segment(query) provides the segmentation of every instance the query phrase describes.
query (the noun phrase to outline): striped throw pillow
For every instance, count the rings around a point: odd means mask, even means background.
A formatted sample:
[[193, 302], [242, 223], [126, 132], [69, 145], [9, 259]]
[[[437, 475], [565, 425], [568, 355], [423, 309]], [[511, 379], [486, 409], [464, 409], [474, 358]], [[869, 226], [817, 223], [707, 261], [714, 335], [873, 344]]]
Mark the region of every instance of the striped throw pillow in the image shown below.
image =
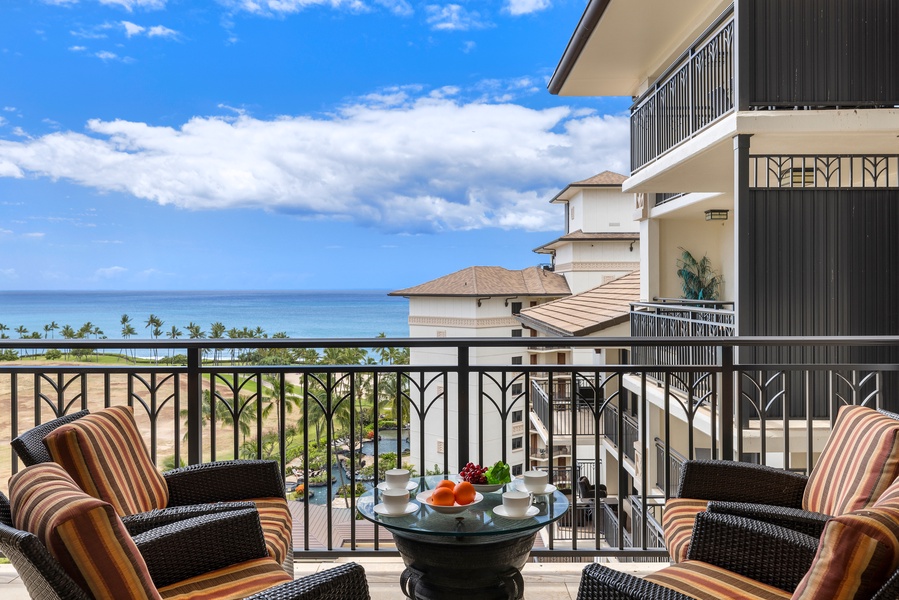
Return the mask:
[[61, 467], [53, 463], [43, 463], [26, 468], [10, 479], [10, 498], [15, 526], [38, 537], [71, 577], [97, 600], [143, 600], [160, 598], [142, 557], [118, 516], [109, 504], [85, 494]]
[[121, 517], [166, 507], [168, 502], [168, 488], [165, 480], [152, 462], [134, 418], [132, 407], [119, 406], [106, 408], [59, 427], [44, 438], [44, 443], [54, 461], [62, 466], [85, 492], [110, 504]]
[[899, 422], [872, 409], [860, 406], [842, 406], [832, 432], [809, 478], [803, 499], [803, 508], [810, 511], [837, 516], [870, 506], [899, 475]]

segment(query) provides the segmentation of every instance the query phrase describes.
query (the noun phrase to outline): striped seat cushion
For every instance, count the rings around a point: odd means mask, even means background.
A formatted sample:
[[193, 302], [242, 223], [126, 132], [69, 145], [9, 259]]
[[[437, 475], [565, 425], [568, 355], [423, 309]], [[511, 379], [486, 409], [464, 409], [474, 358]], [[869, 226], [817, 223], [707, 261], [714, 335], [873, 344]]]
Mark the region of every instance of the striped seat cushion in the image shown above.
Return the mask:
[[164, 587], [159, 590], [161, 597], [167, 600], [237, 600], [269, 588], [293, 580], [281, 567], [269, 558], [261, 558], [206, 573], [181, 582]]
[[899, 482], [894, 482], [884, 493], [874, 506], [830, 519], [825, 528], [818, 551], [811, 568], [797, 588], [793, 596], [794, 600], [809, 600], [821, 598], [832, 600], [858, 600], [870, 598], [899, 567]]
[[665, 542], [672, 562], [679, 563], [686, 560], [693, 528], [697, 514], [706, 510], [708, 501], [703, 500], [680, 498], [671, 498], [666, 502], [662, 520], [663, 529], [665, 533]]
[[134, 418], [132, 407], [116, 406], [89, 414], [71, 423], [59, 427], [44, 438], [44, 443], [54, 461], [62, 466], [85, 492], [110, 504], [121, 517], [166, 507], [168, 502], [168, 488], [165, 480], [152, 462]]
[[143, 600], [160, 598], [141, 555], [118, 516], [110, 505], [83, 492], [61, 467], [53, 463], [43, 463], [26, 468], [10, 479], [10, 497], [15, 527], [30, 532], [40, 539], [74, 581], [98, 600]]
[[[256, 505], [269, 555], [279, 564], [284, 564], [292, 547], [292, 517], [285, 498], [261, 498], [250, 500]], [[292, 572], [294, 565], [290, 564], [288, 569]]]
[[646, 580], [676, 591], [698, 600], [785, 600], [791, 597], [789, 592], [753, 580], [707, 563], [692, 560], [670, 566], [645, 577]]
[[899, 421], [866, 407], [856, 406], [843, 406], [840, 410], [832, 431], [816, 465], [810, 475], [803, 499], [803, 508], [810, 511], [836, 516], [866, 507], [872, 504], [899, 475]]

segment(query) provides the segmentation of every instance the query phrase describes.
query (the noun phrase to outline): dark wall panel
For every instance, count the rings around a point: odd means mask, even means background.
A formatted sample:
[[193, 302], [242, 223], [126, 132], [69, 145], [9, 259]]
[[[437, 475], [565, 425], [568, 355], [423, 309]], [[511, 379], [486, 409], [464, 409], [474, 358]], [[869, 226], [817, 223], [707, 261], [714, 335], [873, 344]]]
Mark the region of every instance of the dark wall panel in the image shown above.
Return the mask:
[[750, 104], [764, 106], [891, 106], [899, 102], [899, 2], [892, 0], [737, 0], [749, 2], [751, 18], [748, 27], [750, 55]]
[[[740, 335], [781, 336], [835, 336], [899, 335], [899, 190], [822, 190], [786, 189], [750, 190], [749, 199], [740, 202], [738, 323]], [[740, 362], [899, 362], [899, 348], [854, 349], [838, 347], [816, 349], [798, 348], [743, 350]]]

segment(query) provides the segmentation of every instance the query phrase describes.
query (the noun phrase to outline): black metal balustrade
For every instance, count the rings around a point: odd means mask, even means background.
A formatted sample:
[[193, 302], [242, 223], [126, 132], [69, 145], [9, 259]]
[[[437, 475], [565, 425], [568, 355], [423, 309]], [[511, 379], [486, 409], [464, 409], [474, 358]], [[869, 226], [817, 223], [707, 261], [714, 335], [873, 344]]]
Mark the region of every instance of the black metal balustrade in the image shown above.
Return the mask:
[[[812, 465], [820, 444], [820, 428], [828, 426], [840, 404], [854, 403], [895, 410], [899, 407], [884, 405], [883, 373], [899, 371], [899, 364], [736, 364], [737, 347], [873, 348], [899, 346], [899, 336], [858, 338], [743, 338], [735, 337], [533, 338], [529, 343], [542, 347], [595, 348], [614, 353], [624, 345], [635, 349], [631, 356], [659, 357], [661, 347], [708, 348], [709, 364], [637, 362], [605, 365], [471, 365], [472, 348], [516, 348], [515, 339], [350, 339], [328, 340], [258, 339], [224, 340], [0, 340], [0, 353], [11, 349], [26, 359], [0, 363], [0, 421], [9, 426], [1, 431], [10, 438], [38, 423], [85, 408], [94, 410], [111, 405], [132, 405], [153, 457], [160, 466], [240, 457], [274, 459], [286, 467], [291, 460], [310, 487], [318, 476], [324, 488], [306, 488], [316, 495], [303, 503], [291, 500], [298, 549], [308, 557], [369, 556], [395, 552], [387, 532], [352, 518], [358, 484], [372, 485], [359, 468], [363, 456], [378, 456], [380, 448], [411, 446], [411, 455], [394, 457], [389, 467], [408, 462], [419, 474], [436, 468], [419, 454], [438, 437], [442, 453], [437, 469], [446, 472], [468, 461], [511, 460], [508, 432], [521, 416], [534, 410], [527, 390], [535, 373], [592, 382], [593, 401], [582, 404], [590, 416], [590, 434], [581, 435], [581, 418], [571, 420], [578, 443], [549, 431], [546, 447], [554, 481], [571, 485], [587, 463], [607, 465], [590, 482], [608, 485], [609, 497], [598, 503], [591, 521], [576, 507], [567, 529], [551, 526], [534, 557], [576, 557], [657, 558], [665, 556], [648, 534], [635, 543], [627, 527], [618, 527], [633, 505], [647, 505], [657, 473], [656, 439], [686, 458], [697, 455], [732, 458], [753, 455], [761, 463]], [[289, 349], [384, 348], [423, 348], [447, 358], [443, 364], [413, 365], [367, 364], [215, 364], [233, 348], [236, 355], [269, 354]], [[28, 359], [51, 348], [93, 359], [96, 351], [126, 353], [139, 348], [164, 356], [185, 354], [186, 365], [91, 362], [46, 364]], [[684, 373], [718, 382], [700, 402], [690, 403], [671, 383]], [[798, 373], [811, 379], [821, 375], [829, 384], [793, 399], [793, 390], [773, 373]], [[21, 467], [5, 439], [0, 440], [10, 460], [0, 461], [0, 482]], [[620, 439], [629, 462], [603, 455], [602, 435], [617, 445]], [[485, 429], [495, 430], [503, 431], [502, 451], [485, 443]], [[346, 500], [330, 492], [328, 478], [346, 479]], [[784, 419], [782, 406], [804, 402], [805, 415]], [[638, 423], [658, 418], [651, 439], [639, 435]], [[811, 409], [823, 398], [829, 412], [820, 419]], [[766, 446], [767, 431], [783, 437], [784, 443]], [[524, 436], [524, 457], [534, 454], [529, 436]], [[623, 399], [637, 417], [616, 410]], [[609, 504], [626, 508], [612, 521]], [[375, 464], [373, 475], [377, 480], [386, 465]], [[617, 463], [617, 479], [605, 471]], [[690, 353], [665, 355], [690, 360]], [[557, 400], [548, 392], [547, 405]], [[748, 403], [747, 389], [755, 394]]]
[[533, 378], [531, 382], [531, 408], [546, 428], [552, 424], [554, 435], [571, 436], [574, 431], [579, 435], [593, 435], [594, 420], [592, 416], [591, 403], [579, 390], [576, 401], [572, 402], [570, 391], [570, 379], [564, 379], [564, 385], [557, 381], [548, 389], [548, 380]]
[[[679, 483], [681, 476], [683, 465], [686, 459], [681, 454], [667, 446], [661, 439], [655, 437], [656, 457], [656, 473], [655, 486], [659, 489], [665, 491], [668, 497], [676, 496]], [[666, 463], [668, 467], [668, 471], [666, 474]], [[666, 479], [668, 483], [666, 487]]]
[[733, 55], [734, 29], [733, 8], [725, 13], [677, 60], [666, 71], [631, 107], [631, 171], [635, 172], [712, 123], [734, 110], [734, 64]]

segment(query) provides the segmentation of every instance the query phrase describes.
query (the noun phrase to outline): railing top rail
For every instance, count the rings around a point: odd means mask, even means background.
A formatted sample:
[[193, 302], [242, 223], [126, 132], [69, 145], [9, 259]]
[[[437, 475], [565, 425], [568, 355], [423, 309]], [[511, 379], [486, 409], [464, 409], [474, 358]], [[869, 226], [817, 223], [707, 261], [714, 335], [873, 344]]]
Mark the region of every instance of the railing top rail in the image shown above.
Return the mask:
[[[285, 348], [382, 348], [386, 347], [471, 348], [522, 347], [520, 338], [338, 338], [330, 339], [294, 338], [221, 340], [208, 338], [191, 340], [116, 340], [6, 339], [0, 340], [0, 349], [69, 349], [76, 348], [99, 349], [176, 349]], [[632, 336], [628, 337], [562, 337], [530, 338], [527, 345], [551, 348], [593, 347], [702, 346], [739, 347], [776, 346], [796, 347], [811, 346], [869, 347], [884, 346], [899, 346], [899, 336], [736, 336], [724, 338], [714, 336], [692, 337], [656, 336]]]
[[650, 302], [632, 302], [631, 306], [660, 306], [670, 307], [675, 306], [706, 307], [729, 306], [734, 306], [734, 301], [701, 300], [695, 299], [676, 298], [656, 297]]

